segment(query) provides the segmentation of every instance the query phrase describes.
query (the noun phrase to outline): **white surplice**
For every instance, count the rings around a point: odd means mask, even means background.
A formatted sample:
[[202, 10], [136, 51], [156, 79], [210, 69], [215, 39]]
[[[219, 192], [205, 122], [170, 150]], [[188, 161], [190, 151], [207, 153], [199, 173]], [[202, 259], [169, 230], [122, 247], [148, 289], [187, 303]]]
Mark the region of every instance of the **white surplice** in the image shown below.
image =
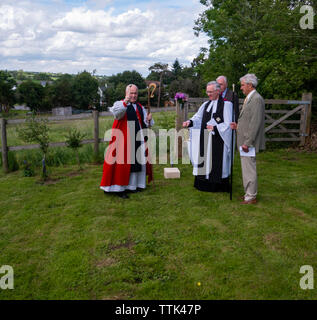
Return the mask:
[[[231, 141], [232, 131], [230, 127], [230, 123], [232, 122], [232, 103], [228, 101], [224, 101], [224, 107], [223, 114], [224, 122], [219, 124], [213, 119], [213, 115], [217, 110], [217, 106], [218, 100], [213, 100], [208, 107], [207, 111], [209, 112], [212, 108], [211, 120], [207, 122], [207, 125], [211, 125], [217, 127], [218, 132], [224, 143], [223, 155], [222, 178], [226, 178], [230, 175], [231, 163]], [[195, 115], [190, 119], [193, 123], [193, 127], [190, 128], [190, 137], [188, 146], [190, 158], [193, 166], [193, 175], [198, 175], [198, 168], [199, 160], [201, 161], [203, 159], [199, 159], [200, 149], [200, 135], [201, 125], [205, 107], [209, 101], [204, 102]], [[208, 135], [207, 149], [206, 160], [206, 179], [209, 179], [209, 174], [212, 170], [209, 164], [213, 162], [211, 161], [212, 153], [211, 154], [212, 147], [212, 135], [216, 133], [212, 131]]]

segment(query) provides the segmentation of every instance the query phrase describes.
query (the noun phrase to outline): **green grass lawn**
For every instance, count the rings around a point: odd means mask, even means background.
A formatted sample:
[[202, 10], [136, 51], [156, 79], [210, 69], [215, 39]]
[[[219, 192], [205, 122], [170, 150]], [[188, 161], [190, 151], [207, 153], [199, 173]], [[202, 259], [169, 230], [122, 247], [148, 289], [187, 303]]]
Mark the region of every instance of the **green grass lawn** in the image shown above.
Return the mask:
[[193, 188], [192, 169], [190, 165], [180, 165], [181, 179], [165, 180], [163, 176], [164, 165], [155, 165], [155, 183], [150, 185], [144, 192], [130, 195], [130, 199], [124, 200], [112, 195], [105, 195], [99, 188], [103, 166], [86, 164], [80, 173], [76, 166], [61, 166], [52, 169], [52, 174], [47, 184], [39, 184], [39, 175], [29, 178], [22, 177], [21, 171], [0, 175], [0, 265], [11, 265], [14, 269], [14, 290], [0, 290], [0, 299], [317, 299], [317, 290], [302, 290], [299, 285], [302, 276], [299, 272], [301, 265], [312, 265], [317, 273], [317, 155], [284, 149], [259, 154], [257, 161], [259, 180], [259, 203], [253, 206], [241, 206], [237, 197], [243, 194], [239, 158], [235, 160], [234, 171], [233, 201], [229, 200], [229, 194], [214, 194], [199, 192]]

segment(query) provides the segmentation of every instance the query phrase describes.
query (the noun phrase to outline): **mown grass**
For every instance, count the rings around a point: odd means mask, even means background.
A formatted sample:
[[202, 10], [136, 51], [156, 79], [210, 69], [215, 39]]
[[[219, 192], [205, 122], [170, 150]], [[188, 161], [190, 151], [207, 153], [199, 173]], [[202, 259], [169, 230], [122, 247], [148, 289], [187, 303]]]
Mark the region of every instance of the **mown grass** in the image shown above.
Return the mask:
[[0, 299], [317, 299], [317, 290], [302, 290], [298, 284], [302, 276], [299, 272], [301, 265], [312, 265], [317, 271], [317, 207], [317, 154], [300, 153], [290, 150], [277, 150], [258, 154], [257, 162], [259, 178], [259, 203], [253, 206], [241, 206], [237, 197], [243, 194], [239, 160], [237, 156], [234, 167], [234, 196], [231, 202], [228, 194], [212, 194], [200, 192], [193, 188], [192, 170], [190, 165], [180, 165], [181, 180], [164, 180], [163, 172], [164, 165], [155, 165], [155, 183], [150, 185], [144, 192], [130, 195], [130, 199], [124, 200], [112, 195], [106, 195], [98, 188], [102, 172], [102, 165], [85, 164], [83, 171], [78, 171], [77, 166], [61, 166], [53, 169], [49, 182], [41, 185], [39, 176], [28, 178], [22, 177], [21, 171], [0, 175], [0, 266], [6, 264], [14, 268], [14, 290], [0, 290]]

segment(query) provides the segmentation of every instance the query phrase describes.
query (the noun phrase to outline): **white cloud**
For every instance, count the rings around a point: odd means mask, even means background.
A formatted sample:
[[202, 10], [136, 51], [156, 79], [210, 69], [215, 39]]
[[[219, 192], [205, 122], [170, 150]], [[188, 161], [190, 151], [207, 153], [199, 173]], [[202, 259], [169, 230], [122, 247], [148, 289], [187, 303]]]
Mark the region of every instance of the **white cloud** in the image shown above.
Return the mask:
[[38, 4], [38, 8], [31, 8], [29, 2], [17, 2], [14, 6], [8, 4], [0, 5], [0, 69], [22, 69], [27, 70], [76, 73], [85, 69], [89, 71], [96, 69], [98, 74], [111, 74], [134, 69], [147, 76], [149, 66], [159, 61], [172, 64], [177, 57], [181, 63], [188, 65], [199, 52], [199, 48], [208, 44], [206, 38], [194, 36], [193, 30], [194, 22], [202, 8], [197, 5], [192, 7], [186, 7], [176, 10], [171, 8], [159, 7], [159, 4], [151, 4], [146, 8], [134, 8], [116, 13], [115, 8], [101, 8], [111, 3], [116, 4], [110, 0], [89, 0], [88, 4], [93, 2], [98, 6], [64, 7], [59, 1], [55, 1], [59, 7], [46, 7]]

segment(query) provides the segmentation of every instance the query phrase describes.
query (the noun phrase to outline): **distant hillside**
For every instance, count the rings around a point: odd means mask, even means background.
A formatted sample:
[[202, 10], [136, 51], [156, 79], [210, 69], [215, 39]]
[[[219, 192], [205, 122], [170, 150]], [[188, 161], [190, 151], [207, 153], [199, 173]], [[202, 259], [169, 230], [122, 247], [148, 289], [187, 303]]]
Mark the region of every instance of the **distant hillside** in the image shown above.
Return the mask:
[[[13, 78], [17, 81], [29, 80], [44, 81], [54, 81], [58, 80], [62, 75], [63, 77], [63, 73], [59, 73], [41, 72], [26, 71], [20, 70], [5, 70], [10, 73]], [[106, 76], [94, 75], [98, 80], [104, 80], [109, 77]], [[71, 76], [76, 76], [75, 74], [71, 74]]]

